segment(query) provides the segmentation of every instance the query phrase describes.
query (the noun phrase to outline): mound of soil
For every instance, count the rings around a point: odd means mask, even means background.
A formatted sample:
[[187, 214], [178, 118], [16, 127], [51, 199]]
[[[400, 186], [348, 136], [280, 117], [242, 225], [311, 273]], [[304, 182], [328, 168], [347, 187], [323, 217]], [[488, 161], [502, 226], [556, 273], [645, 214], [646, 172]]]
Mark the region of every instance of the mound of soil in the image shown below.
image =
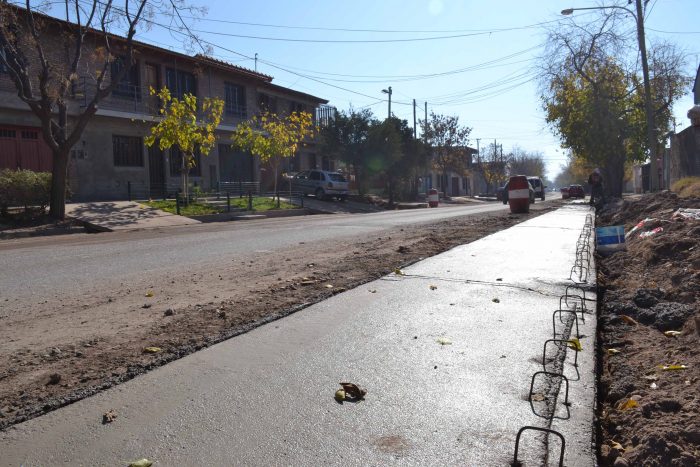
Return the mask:
[[[600, 465], [695, 466], [700, 464], [700, 316], [698, 305], [700, 290], [700, 220], [673, 216], [679, 208], [700, 209], [700, 198], [680, 198], [669, 192], [634, 197], [610, 203], [598, 215], [597, 226], [625, 225], [627, 250], [599, 259], [600, 315], [600, 390], [599, 407]], [[628, 234], [639, 222], [649, 219], [633, 233]], [[657, 227], [664, 229], [649, 235]]]

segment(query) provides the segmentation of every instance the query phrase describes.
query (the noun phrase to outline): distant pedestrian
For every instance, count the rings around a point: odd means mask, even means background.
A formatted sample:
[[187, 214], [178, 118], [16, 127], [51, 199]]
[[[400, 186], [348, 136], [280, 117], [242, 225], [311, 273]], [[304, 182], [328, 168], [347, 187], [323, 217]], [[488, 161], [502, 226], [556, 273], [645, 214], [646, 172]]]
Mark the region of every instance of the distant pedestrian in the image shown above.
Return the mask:
[[588, 182], [591, 186], [591, 194], [589, 203], [592, 207], [598, 202], [603, 201], [603, 181], [602, 176], [599, 169], [597, 168], [589, 175]]

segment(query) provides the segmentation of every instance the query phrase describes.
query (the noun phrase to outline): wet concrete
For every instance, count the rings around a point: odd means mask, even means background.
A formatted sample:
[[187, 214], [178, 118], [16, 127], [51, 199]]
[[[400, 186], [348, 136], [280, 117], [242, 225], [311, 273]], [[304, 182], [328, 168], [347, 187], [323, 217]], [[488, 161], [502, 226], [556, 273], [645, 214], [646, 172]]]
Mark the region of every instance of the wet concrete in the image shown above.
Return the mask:
[[[545, 419], [535, 416], [527, 399], [531, 375], [541, 369], [542, 344], [552, 334], [551, 312], [558, 307], [575, 255], [575, 246], [588, 208], [564, 208], [418, 263], [403, 271], [406, 275], [392, 275], [339, 295], [287, 317], [173, 363], [103, 393], [12, 428], [0, 435], [1, 465], [119, 465], [144, 456], [159, 465], [367, 465], [392, 464], [505, 465], [511, 460], [516, 432], [523, 425], [550, 426]], [[339, 404], [333, 397], [340, 381], [352, 381], [369, 390], [365, 401]], [[572, 462], [591, 458], [590, 430], [567, 438]], [[541, 465], [548, 448], [532, 436], [523, 442], [520, 459]], [[594, 411], [591, 401], [580, 399], [571, 422], [589, 426]], [[115, 423], [101, 425], [102, 413], [114, 408], [119, 415]], [[586, 368], [578, 387], [593, 386], [593, 373]], [[592, 344], [578, 358], [593, 361]]]

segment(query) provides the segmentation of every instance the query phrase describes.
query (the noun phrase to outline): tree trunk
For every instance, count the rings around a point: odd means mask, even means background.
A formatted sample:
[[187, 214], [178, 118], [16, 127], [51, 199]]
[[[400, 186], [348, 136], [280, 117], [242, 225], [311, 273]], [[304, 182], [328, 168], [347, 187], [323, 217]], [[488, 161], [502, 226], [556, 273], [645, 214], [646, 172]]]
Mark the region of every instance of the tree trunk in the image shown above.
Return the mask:
[[364, 193], [364, 192], [363, 188], [360, 182], [360, 171], [357, 164], [353, 163], [353, 170], [355, 177], [355, 182], [357, 186], [358, 192], [358, 193], [361, 197]]
[[68, 158], [69, 149], [59, 148], [53, 152], [53, 163], [51, 185], [50, 210], [49, 214], [52, 219], [59, 220], [65, 219], [66, 186], [67, 180]]

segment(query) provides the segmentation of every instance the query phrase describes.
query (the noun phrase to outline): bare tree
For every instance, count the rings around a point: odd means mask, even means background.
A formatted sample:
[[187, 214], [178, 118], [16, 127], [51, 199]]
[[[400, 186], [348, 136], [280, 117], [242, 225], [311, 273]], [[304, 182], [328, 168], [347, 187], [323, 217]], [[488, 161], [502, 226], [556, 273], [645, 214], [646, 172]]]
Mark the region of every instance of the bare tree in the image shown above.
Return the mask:
[[[100, 101], [109, 96], [134, 64], [134, 36], [141, 29], [145, 19], [165, 10], [171, 11], [173, 19], [179, 17], [178, 8], [183, 7], [181, 0], [125, 0], [118, 6], [111, 0], [66, 0], [66, 13], [70, 21], [63, 21], [47, 15], [51, 3], [26, 1], [21, 5], [0, 1], [0, 59], [15, 85], [19, 99], [27, 105], [40, 121], [43, 138], [52, 152], [53, 161], [50, 212], [52, 218], [63, 219], [65, 215], [67, 173], [70, 150], [80, 138], [88, 123], [98, 110]], [[84, 92], [84, 104], [80, 107], [74, 97]]]

